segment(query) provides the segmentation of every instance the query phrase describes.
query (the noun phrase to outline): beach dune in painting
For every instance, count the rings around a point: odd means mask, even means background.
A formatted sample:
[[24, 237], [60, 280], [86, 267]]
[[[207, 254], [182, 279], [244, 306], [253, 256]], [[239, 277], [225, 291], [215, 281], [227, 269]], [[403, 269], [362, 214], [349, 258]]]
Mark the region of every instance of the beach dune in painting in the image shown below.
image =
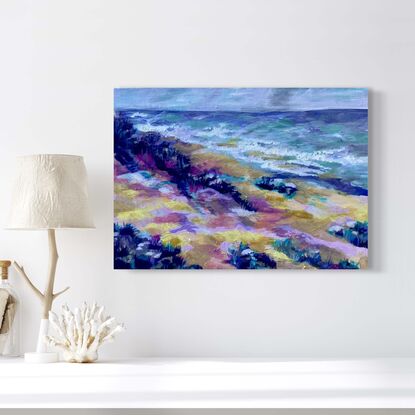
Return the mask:
[[114, 94], [114, 269], [363, 269], [368, 267], [368, 113], [366, 89], [318, 88], [230, 89], [200, 88], [181, 89], [165, 88], [142, 88], [138, 89], [115, 89]]

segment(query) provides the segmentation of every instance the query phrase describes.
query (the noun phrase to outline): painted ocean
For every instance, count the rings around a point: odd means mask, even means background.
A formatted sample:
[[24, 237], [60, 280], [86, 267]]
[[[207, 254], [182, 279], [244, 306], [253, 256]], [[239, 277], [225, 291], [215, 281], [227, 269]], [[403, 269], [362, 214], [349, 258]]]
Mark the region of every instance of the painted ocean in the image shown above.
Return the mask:
[[367, 110], [352, 110], [334, 110], [256, 113], [233, 112], [149, 111], [126, 111], [119, 114], [129, 118], [137, 130], [143, 132], [155, 131], [165, 135], [177, 137], [186, 142], [200, 144], [215, 152], [230, 155], [242, 163], [249, 164], [269, 172], [283, 172], [306, 176], [324, 176], [343, 179], [352, 185], [361, 186], [367, 189], [368, 140], [367, 119]]
[[148, 269], [225, 268], [235, 269], [284, 268], [357, 269], [367, 267], [368, 245], [368, 126], [367, 91], [354, 89], [124, 89], [115, 91], [114, 126], [115, 188], [114, 217], [114, 268]]

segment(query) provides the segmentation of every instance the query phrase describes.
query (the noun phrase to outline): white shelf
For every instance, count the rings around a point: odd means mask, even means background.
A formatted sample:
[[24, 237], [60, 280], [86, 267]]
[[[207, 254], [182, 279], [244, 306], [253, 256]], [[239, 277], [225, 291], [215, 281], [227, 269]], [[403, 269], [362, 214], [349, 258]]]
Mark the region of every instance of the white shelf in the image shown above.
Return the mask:
[[38, 365], [24, 363], [21, 359], [0, 360], [0, 408], [143, 408], [415, 408], [415, 359], [392, 359], [325, 361], [281, 361], [258, 359], [141, 359], [90, 364], [70, 364], [62, 363]]

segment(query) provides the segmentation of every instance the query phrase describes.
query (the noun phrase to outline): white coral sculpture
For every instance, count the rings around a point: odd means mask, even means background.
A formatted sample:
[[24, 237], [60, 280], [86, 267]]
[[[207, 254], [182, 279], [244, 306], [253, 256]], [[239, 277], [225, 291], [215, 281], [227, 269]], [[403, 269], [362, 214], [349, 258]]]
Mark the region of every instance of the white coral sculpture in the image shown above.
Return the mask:
[[104, 306], [98, 307], [96, 303], [91, 306], [84, 303], [81, 308], [75, 308], [73, 313], [66, 304], [62, 306], [62, 313], [59, 318], [53, 311], [49, 311], [49, 320], [56, 332], [56, 337], [46, 335], [45, 340], [49, 345], [58, 347], [63, 350], [63, 359], [68, 362], [79, 363], [90, 363], [96, 361], [98, 357], [98, 349], [103, 343], [114, 340], [115, 334], [125, 330], [123, 324], [117, 324], [114, 317], [104, 316]]

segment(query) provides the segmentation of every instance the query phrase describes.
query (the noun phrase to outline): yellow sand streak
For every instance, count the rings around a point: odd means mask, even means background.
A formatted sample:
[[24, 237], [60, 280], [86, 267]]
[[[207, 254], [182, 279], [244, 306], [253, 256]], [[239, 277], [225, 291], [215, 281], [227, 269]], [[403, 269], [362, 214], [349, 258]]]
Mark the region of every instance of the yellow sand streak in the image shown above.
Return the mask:
[[145, 231], [155, 235], [162, 234], [166, 233], [167, 232], [178, 227], [178, 223], [150, 223], [143, 228]]

